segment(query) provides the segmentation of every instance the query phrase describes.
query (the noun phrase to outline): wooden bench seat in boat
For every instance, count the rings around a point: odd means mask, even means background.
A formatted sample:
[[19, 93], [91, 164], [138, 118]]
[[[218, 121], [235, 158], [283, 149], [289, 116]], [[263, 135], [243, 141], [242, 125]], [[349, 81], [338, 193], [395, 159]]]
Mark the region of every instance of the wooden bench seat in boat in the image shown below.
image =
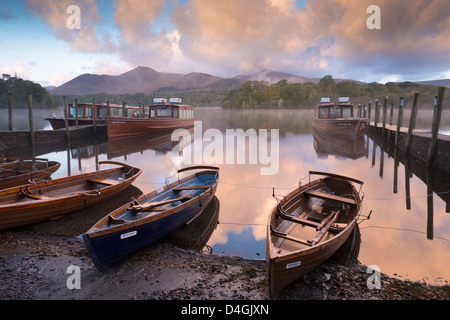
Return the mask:
[[51, 199], [51, 198], [38, 194], [27, 193], [23, 193], [26, 197], [37, 200], [47, 200]]
[[331, 200], [334, 201], [348, 204], [352, 205], [356, 205], [356, 201], [353, 199], [348, 198], [334, 195], [323, 192], [312, 190], [308, 190], [304, 193], [311, 196], [327, 200]]
[[[327, 232], [339, 232], [339, 229], [335, 229], [331, 226], [336, 222], [339, 216], [340, 212], [338, 209], [338, 211], [331, 213], [327, 218], [323, 220], [319, 227], [316, 229], [318, 232], [315, 237], [311, 240], [305, 240], [297, 238], [276, 230], [271, 225], [270, 228], [273, 235], [292, 241], [306, 245], [311, 246], [315, 245], [321, 241]], [[298, 223], [309, 225], [309, 220], [292, 218], [288, 220]]]
[[91, 183], [96, 183], [106, 185], [114, 185], [118, 183], [118, 181], [116, 180], [105, 178], [89, 178], [87, 181]]

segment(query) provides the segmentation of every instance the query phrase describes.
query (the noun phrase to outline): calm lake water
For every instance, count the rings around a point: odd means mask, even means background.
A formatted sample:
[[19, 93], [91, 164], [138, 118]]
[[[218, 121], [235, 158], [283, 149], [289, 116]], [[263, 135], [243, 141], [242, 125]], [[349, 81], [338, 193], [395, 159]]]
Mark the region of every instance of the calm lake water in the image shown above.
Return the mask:
[[[449, 177], [441, 176], [433, 177], [439, 186], [431, 189], [416, 175], [407, 173], [403, 164], [398, 164], [368, 137], [354, 143], [345, 144], [340, 141], [325, 141], [315, 138], [312, 132], [312, 110], [223, 110], [219, 108], [196, 108], [196, 118], [201, 121], [202, 133], [212, 128], [224, 135], [227, 129], [253, 129], [261, 136], [261, 129], [279, 129], [279, 143], [278, 172], [273, 175], [261, 175], [262, 169], [275, 165], [270, 153], [258, 155], [256, 164], [250, 164], [248, 153], [253, 146], [246, 143], [245, 148], [246, 160], [244, 164], [237, 164], [236, 156], [228, 158], [225, 151], [222, 156], [210, 152], [213, 141], [226, 145], [225, 136], [222, 142], [204, 137], [200, 141], [192, 134], [193, 141], [186, 143], [181, 150], [172, 151], [176, 143], [171, 141], [170, 134], [163, 137], [135, 137], [130, 139], [109, 141], [95, 146], [73, 147], [68, 151], [58, 151], [35, 155], [61, 162], [62, 166], [53, 177], [55, 178], [78, 173], [81, 167], [88, 171], [95, 170], [95, 162], [108, 159], [123, 162], [142, 168], [144, 172], [133, 185], [145, 194], [165, 184], [165, 179], [174, 175], [178, 169], [194, 161], [196, 151], [203, 155], [203, 164], [219, 158], [220, 176], [219, 187], [217, 191], [219, 222], [207, 239], [204, 250], [227, 255], [236, 255], [254, 259], [265, 259], [266, 224], [268, 215], [277, 202], [273, 196], [273, 189], [279, 198], [300, 184], [300, 180], [308, 181], [308, 170], [331, 172], [356, 178], [364, 182], [363, 216], [372, 211], [371, 218], [360, 224], [362, 242], [358, 260], [366, 266], [377, 265], [383, 273], [403, 279], [417, 280], [435, 284], [445, 284], [450, 278], [450, 188]], [[43, 118], [54, 113], [61, 115], [60, 109], [48, 111], [37, 111], [34, 115], [36, 128], [51, 129]], [[432, 110], [419, 110], [417, 128], [427, 129], [431, 127]], [[28, 129], [27, 112], [24, 108], [21, 114], [14, 114], [14, 125], [16, 129]], [[441, 123], [441, 133], [450, 132], [450, 112], [445, 111]], [[7, 112], [1, 109], [0, 130], [7, 130]], [[405, 112], [404, 124], [409, 121], [409, 113]], [[394, 176], [398, 182], [394, 193]]]

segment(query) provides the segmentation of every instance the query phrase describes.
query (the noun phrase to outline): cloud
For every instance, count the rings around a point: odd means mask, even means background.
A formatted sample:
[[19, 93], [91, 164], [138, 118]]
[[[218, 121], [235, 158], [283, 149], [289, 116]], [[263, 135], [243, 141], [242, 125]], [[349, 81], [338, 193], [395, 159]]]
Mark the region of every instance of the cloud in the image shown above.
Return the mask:
[[[66, 27], [67, 9], [72, 0], [28, 0], [28, 8], [44, 20], [58, 38], [68, 41], [74, 50], [83, 52], [115, 54], [128, 66], [146, 65], [162, 71], [182, 72], [200, 71], [232, 76], [238, 73], [258, 72], [264, 68], [317, 77], [332, 73], [336, 77], [349, 77], [362, 80], [365, 76], [380, 79], [396, 76], [414, 78], [425, 73], [444, 73], [450, 70], [450, 7], [447, 0], [418, 0], [414, 1], [364, 0], [358, 1], [338, 0], [304, 1], [284, 0], [194, 0], [186, 1], [164, 0], [143, 1], [131, 0], [115, 0], [108, 22], [100, 15], [102, 3], [91, 0], [80, 0], [79, 4], [82, 14], [82, 29], [70, 30]], [[381, 30], [371, 30], [367, 28], [367, 8], [374, 4], [381, 8]], [[107, 24], [110, 28], [101, 28]]]
[[17, 74], [18, 77], [23, 78], [27, 78], [27, 74], [26, 67], [19, 61], [13, 61], [12, 65], [5, 65], [0, 68], [0, 72], [3, 74], [9, 74], [10, 76], [14, 76]]
[[[174, 12], [173, 21], [181, 35], [180, 47], [185, 55], [195, 61], [201, 60], [212, 65], [220, 65], [224, 68], [235, 68], [242, 72], [257, 71], [263, 68], [270, 68], [310, 73], [325, 72], [334, 68], [342, 73], [347, 73], [355, 68], [374, 68], [375, 72], [387, 74], [394, 68], [398, 69], [397, 73], [408, 74], [424, 72], [420, 65], [431, 66], [436, 69], [449, 61], [450, 44], [447, 40], [450, 35], [450, 7], [445, 0], [427, 0], [408, 2], [381, 0], [377, 1], [367, 0], [349, 2], [344, 0], [308, 1], [305, 8], [295, 9], [293, 1], [279, 0], [259, 1], [257, 5], [251, 0], [231, 0], [227, 1], [207, 0], [192, 0], [187, 5], [180, 7]], [[366, 25], [368, 17], [367, 7], [375, 3], [381, 8], [381, 30], [369, 30]]]
[[67, 22], [74, 13], [70, 11], [67, 13], [68, 7], [74, 4], [72, 0], [28, 0], [27, 4], [30, 11], [38, 16], [48, 24], [54, 34], [59, 38], [65, 40], [70, 43], [72, 49], [81, 52], [106, 52], [114, 50], [114, 44], [112, 43], [110, 35], [100, 32], [97, 28], [103, 20], [99, 13], [96, 0], [84, 0], [78, 1], [76, 5], [80, 8], [81, 29], [71, 29], [67, 27]]

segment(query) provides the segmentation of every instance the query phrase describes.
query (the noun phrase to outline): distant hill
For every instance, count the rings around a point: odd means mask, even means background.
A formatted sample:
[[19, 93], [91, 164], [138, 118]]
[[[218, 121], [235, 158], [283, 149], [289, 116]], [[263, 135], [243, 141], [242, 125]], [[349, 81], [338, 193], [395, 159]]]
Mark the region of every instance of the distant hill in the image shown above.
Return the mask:
[[149, 93], [154, 91], [159, 88], [167, 86], [183, 76], [182, 74], [162, 73], [150, 68], [141, 66], [118, 76], [90, 74], [84, 74], [79, 76], [60, 86], [55, 88], [50, 91], [52, 95], [82, 95], [96, 93], [124, 94], [129, 93], [131, 94], [140, 92], [145, 93]]
[[[49, 88], [52, 95], [83, 95], [99, 93], [116, 94], [131, 94], [140, 93], [149, 94], [158, 91], [200, 90], [205, 89], [220, 91], [225, 91], [239, 88], [243, 82], [251, 80], [260, 81], [265, 81], [270, 84], [274, 84], [285, 79], [290, 83], [301, 82], [299, 83], [309, 82], [318, 83], [321, 78], [312, 78], [266, 69], [256, 73], [248, 75], [240, 75], [230, 78], [224, 78], [205, 73], [194, 72], [186, 74], [170, 73], [160, 72], [148, 67], [140, 66], [118, 76], [91, 74], [86, 73], [79, 76], [58, 87]], [[450, 87], [450, 79], [443, 79], [441, 80], [435, 80], [414, 82], [420, 84], [427, 84]], [[333, 79], [337, 83], [347, 79]], [[352, 80], [359, 84], [365, 84], [359, 81]]]
[[413, 82], [419, 84], [428, 85], [441, 86], [450, 88], [450, 79], [440, 79], [438, 80], [418, 81]]
[[319, 79], [315, 79], [281, 72], [266, 69], [256, 73], [249, 75], [239, 75], [234, 78], [244, 81], [254, 80], [259, 81], [265, 81], [269, 83], [269, 84], [273, 84], [278, 82], [282, 80], [286, 80], [291, 83], [300, 82], [302, 83], [307, 82], [311, 82], [318, 83]]

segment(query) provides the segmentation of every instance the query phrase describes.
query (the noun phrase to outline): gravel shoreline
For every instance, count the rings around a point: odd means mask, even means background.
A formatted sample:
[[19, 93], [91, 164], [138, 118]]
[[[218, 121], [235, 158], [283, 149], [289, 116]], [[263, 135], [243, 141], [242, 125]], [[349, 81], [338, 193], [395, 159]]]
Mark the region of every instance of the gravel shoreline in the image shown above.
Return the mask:
[[[24, 229], [0, 233], [0, 300], [217, 300], [271, 300], [268, 291], [266, 265], [264, 260], [253, 260], [182, 249], [166, 243], [160, 242], [138, 252], [123, 265], [108, 273], [102, 273], [96, 269], [85, 248], [82, 240], [74, 237], [56, 236]], [[367, 285], [368, 274], [367, 267], [359, 264], [344, 266], [328, 262], [282, 291], [279, 300], [450, 300], [450, 286], [433, 286], [421, 283], [394, 279], [381, 274], [381, 289], [369, 289]], [[80, 289], [68, 289], [68, 283], [75, 283], [68, 279], [74, 274], [68, 266], [77, 266], [80, 272]]]

